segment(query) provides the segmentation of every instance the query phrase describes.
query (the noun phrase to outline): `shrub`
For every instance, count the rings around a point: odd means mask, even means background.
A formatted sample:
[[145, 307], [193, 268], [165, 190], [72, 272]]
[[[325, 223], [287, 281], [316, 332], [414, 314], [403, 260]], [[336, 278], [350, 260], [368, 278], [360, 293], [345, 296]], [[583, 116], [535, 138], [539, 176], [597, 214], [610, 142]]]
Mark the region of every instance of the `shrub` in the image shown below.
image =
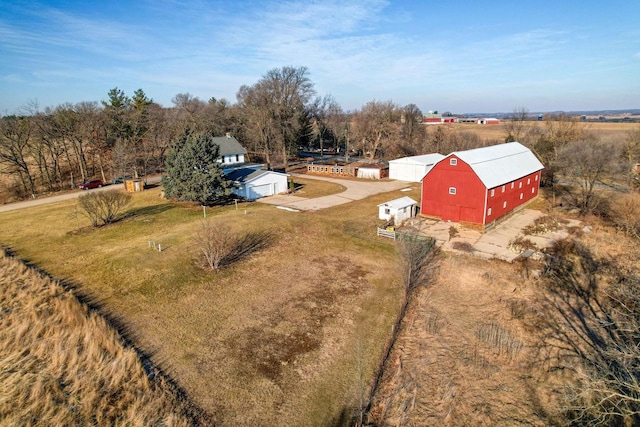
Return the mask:
[[131, 200], [131, 194], [118, 191], [104, 191], [100, 192], [93, 192], [79, 197], [78, 201], [79, 205], [90, 220], [93, 226], [96, 227], [109, 224], [117, 220], [122, 210]]

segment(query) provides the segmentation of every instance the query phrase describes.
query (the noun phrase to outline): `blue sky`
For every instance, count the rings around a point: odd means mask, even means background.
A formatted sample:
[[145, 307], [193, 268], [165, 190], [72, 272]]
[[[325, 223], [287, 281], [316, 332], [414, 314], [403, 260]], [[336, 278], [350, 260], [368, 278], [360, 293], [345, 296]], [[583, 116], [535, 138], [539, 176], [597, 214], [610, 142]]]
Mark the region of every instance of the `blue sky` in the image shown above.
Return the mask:
[[391, 100], [400, 105], [415, 103], [420, 109], [459, 112], [509, 112], [518, 106], [533, 111], [616, 109], [640, 108], [640, 0], [481, 1], [394, 1], [390, 0], [266, 1], [190, 1], [156, 0], [71, 1], [5, 0], [0, 3], [0, 114], [13, 113], [35, 100], [41, 108], [71, 102], [104, 100], [110, 88], [118, 87], [130, 95], [139, 88], [161, 105], [170, 106], [174, 95], [187, 92], [204, 100], [213, 96], [235, 102], [239, 86], [253, 84], [270, 69], [288, 65], [308, 67], [318, 95], [331, 94], [347, 111], [359, 108], [370, 100]]

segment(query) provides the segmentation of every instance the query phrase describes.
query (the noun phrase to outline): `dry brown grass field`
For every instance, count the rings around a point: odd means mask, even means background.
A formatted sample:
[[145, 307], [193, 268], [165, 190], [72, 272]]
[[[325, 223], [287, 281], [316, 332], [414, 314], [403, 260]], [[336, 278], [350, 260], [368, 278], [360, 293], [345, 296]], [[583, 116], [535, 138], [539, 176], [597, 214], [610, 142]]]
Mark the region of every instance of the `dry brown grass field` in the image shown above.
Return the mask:
[[[404, 320], [400, 335], [392, 353], [382, 384], [374, 400], [370, 417], [374, 425], [428, 425], [461, 426], [526, 425], [530, 426], [567, 425], [568, 421], [564, 416], [567, 402], [563, 400], [566, 382], [581, 361], [573, 359], [564, 367], [543, 356], [552, 342], [540, 337], [537, 324], [551, 314], [542, 308], [541, 301], [547, 301], [546, 291], [535, 273], [527, 276], [518, 263], [479, 259], [468, 255], [445, 255], [441, 257], [438, 278], [432, 286], [420, 290]], [[595, 262], [603, 266], [617, 265], [620, 271], [638, 271], [637, 261], [640, 257], [640, 245], [595, 218], [579, 217], [584, 226], [589, 225], [591, 231], [573, 236], [589, 248]], [[609, 276], [604, 271], [598, 274], [598, 282], [606, 294], [608, 286], [620, 286], [618, 273]]]
[[[340, 418], [359, 400], [378, 363], [401, 300], [393, 242], [375, 237], [377, 204], [399, 193], [388, 194], [318, 212], [292, 213], [254, 202], [207, 210], [207, 218], [226, 223], [236, 233], [267, 231], [275, 237], [270, 247], [214, 274], [195, 267], [193, 236], [201, 222], [202, 208], [173, 204], [160, 198], [158, 188], [134, 195], [126, 220], [98, 229], [89, 228], [88, 220], [79, 214], [73, 201], [0, 214], [0, 241], [17, 254], [57, 278], [62, 278], [99, 303], [105, 312], [125, 326], [132, 343], [146, 354], [181, 386], [196, 405], [208, 412], [215, 423], [225, 425], [330, 425]], [[303, 188], [309, 194], [335, 193], [336, 188], [314, 187], [315, 182]], [[163, 252], [149, 248], [149, 241], [160, 242]]]
[[[587, 130], [591, 131], [597, 135], [604, 141], [609, 141], [614, 142], [623, 141], [629, 132], [639, 128], [640, 124], [636, 123], [609, 123], [585, 122], [584, 125]], [[498, 125], [455, 124], [451, 125], [447, 125], [457, 132], [470, 132], [476, 134], [485, 142], [504, 142], [507, 133], [504, 124], [502, 123]], [[527, 123], [533, 126], [538, 126], [544, 129], [545, 121], [533, 121]]]
[[176, 389], [159, 375], [150, 380], [136, 351], [127, 346], [105, 319], [80, 302], [72, 292], [66, 290], [58, 283], [0, 251], [0, 424], [8, 426], [50, 425], [55, 426], [118, 425], [156, 425], [177, 426], [204, 425], [205, 420], [197, 413], [189, 413], [190, 403], [180, 399]]

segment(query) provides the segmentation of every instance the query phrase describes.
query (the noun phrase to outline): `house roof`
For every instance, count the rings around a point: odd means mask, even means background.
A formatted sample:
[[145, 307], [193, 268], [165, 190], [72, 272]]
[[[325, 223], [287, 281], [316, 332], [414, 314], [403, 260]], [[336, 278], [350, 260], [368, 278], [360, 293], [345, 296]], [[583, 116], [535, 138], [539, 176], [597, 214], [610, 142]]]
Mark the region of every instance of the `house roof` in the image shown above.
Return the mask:
[[453, 152], [448, 157], [454, 155], [466, 163], [469, 164], [486, 188], [493, 188], [502, 185], [543, 169], [543, 165], [531, 151], [518, 142], [507, 143], [463, 151]]
[[418, 164], [427, 166], [432, 165], [436, 163], [445, 157], [444, 155], [437, 153], [431, 153], [433, 154], [428, 154], [401, 158], [389, 161], [389, 163], [400, 164]]
[[212, 141], [220, 147], [220, 156], [224, 156], [240, 154], [246, 154], [246, 149], [239, 143], [235, 137], [231, 136], [226, 136], [222, 137], [214, 137]]
[[417, 202], [411, 198], [407, 196], [405, 196], [379, 205], [377, 206], [388, 206], [397, 209], [401, 209], [408, 206], [415, 205], [417, 204]]
[[286, 175], [279, 172], [249, 168], [239, 168], [241, 169], [236, 169], [227, 174], [226, 176], [229, 180], [240, 183], [246, 183], [266, 174]]

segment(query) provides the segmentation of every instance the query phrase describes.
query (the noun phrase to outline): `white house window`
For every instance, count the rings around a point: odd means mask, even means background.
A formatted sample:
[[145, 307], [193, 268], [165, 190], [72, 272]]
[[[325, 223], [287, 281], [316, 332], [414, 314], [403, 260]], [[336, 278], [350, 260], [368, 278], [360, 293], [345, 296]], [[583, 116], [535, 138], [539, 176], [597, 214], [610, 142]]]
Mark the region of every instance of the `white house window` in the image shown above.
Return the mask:
[[487, 212], [487, 216], [491, 216], [492, 210], [492, 208], [488, 208]]
[[390, 210], [389, 208], [385, 208], [385, 215], [389, 215], [390, 214]]
[[454, 187], [449, 187], [449, 194], [454, 195], [456, 194], [456, 188]]
[[504, 201], [503, 204], [503, 208], [504, 210], [507, 206], [507, 201]]
[[457, 165], [457, 158], [450, 158], [450, 165], [455, 166]]
[[493, 197], [495, 193], [495, 189], [491, 189], [491, 194], [490, 192], [491, 197]]
[[520, 198], [522, 201], [523, 197], [523, 193], [520, 194]]
[[239, 162], [240, 161], [240, 157], [237, 153], [236, 155], [236, 162]]
[[502, 193], [506, 192], [505, 191], [506, 186], [504, 184], [502, 187]]

